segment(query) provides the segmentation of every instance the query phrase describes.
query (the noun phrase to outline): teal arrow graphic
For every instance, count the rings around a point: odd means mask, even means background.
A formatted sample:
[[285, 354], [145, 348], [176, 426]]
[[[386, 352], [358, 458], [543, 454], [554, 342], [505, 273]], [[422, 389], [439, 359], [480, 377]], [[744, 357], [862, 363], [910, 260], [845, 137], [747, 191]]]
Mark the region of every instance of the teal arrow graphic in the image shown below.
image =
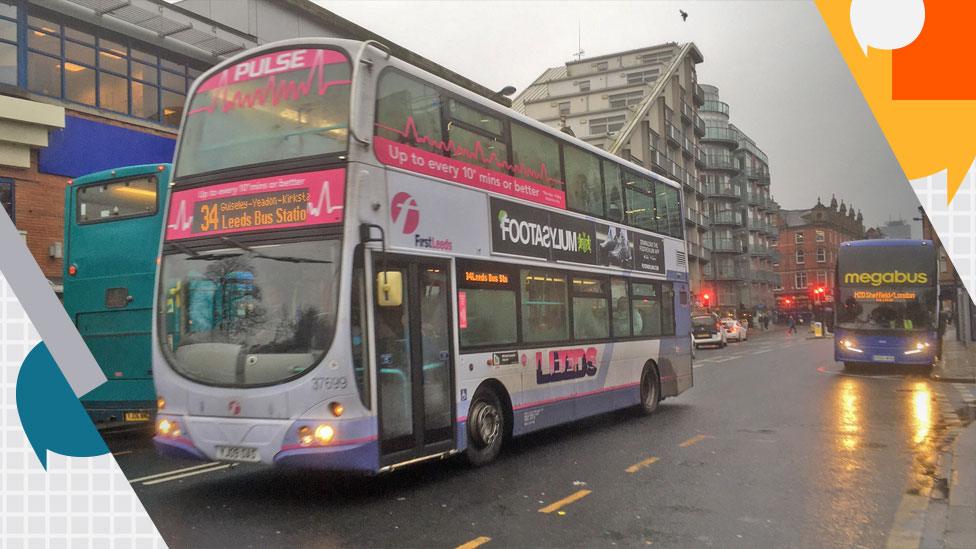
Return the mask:
[[16, 403], [21, 422], [29, 442], [43, 467], [47, 468], [47, 450], [70, 457], [91, 457], [109, 453], [105, 443], [43, 342], [33, 348], [24, 361], [18, 375], [16, 387]]

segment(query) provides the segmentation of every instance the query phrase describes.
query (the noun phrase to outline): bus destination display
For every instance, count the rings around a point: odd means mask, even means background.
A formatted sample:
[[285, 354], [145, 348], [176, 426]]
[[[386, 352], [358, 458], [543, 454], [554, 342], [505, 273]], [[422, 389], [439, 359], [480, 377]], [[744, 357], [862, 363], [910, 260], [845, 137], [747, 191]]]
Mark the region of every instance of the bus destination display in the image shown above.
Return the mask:
[[204, 202], [198, 202], [195, 206], [194, 219], [199, 220], [192, 225], [192, 232], [196, 234], [227, 230], [235, 230], [271, 227], [305, 222], [308, 217], [308, 208], [309, 194], [308, 189], [295, 189], [261, 194], [240, 198], [230, 198]]
[[174, 240], [248, 231], [339, 223], [343, 218], [345, 169], [321, 171], [286, 175], [206, 186], [174, 192], [171, 200], [166, 231], [166, 240]]

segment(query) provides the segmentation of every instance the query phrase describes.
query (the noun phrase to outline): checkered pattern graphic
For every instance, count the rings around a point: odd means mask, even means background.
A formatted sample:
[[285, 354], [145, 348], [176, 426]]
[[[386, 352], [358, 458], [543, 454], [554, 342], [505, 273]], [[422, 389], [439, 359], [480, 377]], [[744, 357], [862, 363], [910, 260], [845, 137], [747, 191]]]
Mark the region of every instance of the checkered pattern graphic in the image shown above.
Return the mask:
[[2, 433], [0, 452], [0, 548], [119, 548], [166, 547], [163, 541], [112, 455], [89, 458], [72, 458], [49, 453], [47, 472], [40, 464], [23, 431], [16, 408], [15, 389], [20, 366], [29, 352], [41, 339], [4, 277], [0, 274], [0, 405], [0, 429]]
[[972, 298], [976, 300], [976, 252], [976, 187], [976, 163], [967, 173], [963, 182], [951, 203], [947, 205], [947, 179], [945, 171], [923, 178], [910, 181], [918, 198], [956, 269], [961, 280]]

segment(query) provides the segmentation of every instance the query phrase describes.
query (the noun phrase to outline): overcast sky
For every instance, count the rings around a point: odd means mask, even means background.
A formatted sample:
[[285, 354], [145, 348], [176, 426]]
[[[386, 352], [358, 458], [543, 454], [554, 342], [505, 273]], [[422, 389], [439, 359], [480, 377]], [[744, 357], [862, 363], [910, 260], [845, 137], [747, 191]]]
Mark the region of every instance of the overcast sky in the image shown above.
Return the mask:
[[[581, 28], [583, 51], [589, 57], [673, 41], [695, 41], [706, 61], [698, 66], [700, 82], [719, 86], [721, 99], [731, 105], [731, 121], [748, 134], [769, 155], [773, 195], [785, 209], [810, 208], [820, 195], [827, 204], [832, 194], [863, 210], [866, 225], [880, 225], [891, 217], [911, 220], [919, 204], [813, 3], [795, 1], [619, 2], [524, 1], [520, 2], [380, 2], [316, 0], [324, 7], [397, 43], [495, 90], [512, 84], [522, 91], [546, 68], [564, 64], [579, 49], [577, 28]], [[682, 23], [678, 8], [690, 13], [687, 21]], [[912, 222], [914, 231], [919, 234], [918, 222]]]

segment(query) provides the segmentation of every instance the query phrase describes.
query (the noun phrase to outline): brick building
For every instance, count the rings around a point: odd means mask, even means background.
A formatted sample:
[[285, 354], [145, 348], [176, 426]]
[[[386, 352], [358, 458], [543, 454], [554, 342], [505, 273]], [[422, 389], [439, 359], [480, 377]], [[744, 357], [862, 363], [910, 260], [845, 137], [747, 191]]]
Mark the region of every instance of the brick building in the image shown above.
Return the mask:
[[854, 209], [833, 197], [828, 207], [819, 200], [814, 207], [806, 210], [779, 210], [779, 240], [774, 244], [779, 250], [779, 261], [775, 266], [780, 279], [779, 287], [775, 290], [777, 314], [781, 317], [790, 314], [807, 319], [813, 312], [813, 290], [818, 287], [824, 287], [826, 299], [831, 300], [838, 250], [841, 242], [864, 238], [865, 231], [862, 214]]
[[304, 36], [324, 36], [379, 41], [388, 46], [392, 54], [468, 89], [507, 105], [510, 100], [340, 17], [307, 0], [131, 0], [115, 2], [96, 0], [0, 0], [0, 205], [13, 220], [52, 286], [59, 290], [62, 270], [64, 192], [68, 180], [91, 172], [135, 164], [171, 162], [176, 135], [187, 91], [195, 78], [215, 64], [246, 49], [271, 41]]

